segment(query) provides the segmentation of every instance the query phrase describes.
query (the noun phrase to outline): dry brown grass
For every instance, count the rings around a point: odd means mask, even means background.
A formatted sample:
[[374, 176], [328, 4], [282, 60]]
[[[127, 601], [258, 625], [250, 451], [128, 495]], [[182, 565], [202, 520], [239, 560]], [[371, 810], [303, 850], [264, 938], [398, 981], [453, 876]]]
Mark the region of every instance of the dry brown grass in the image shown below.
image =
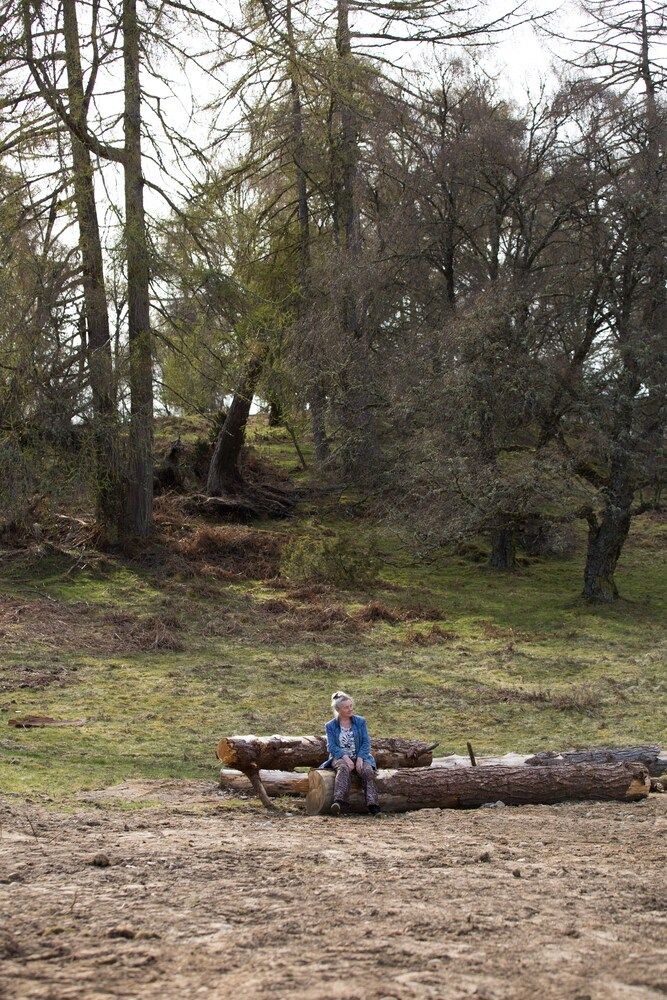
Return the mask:
[[421, 646], [425, 647], [440, 643], [450, 642], [459, 638], [458, 634], [452, 631], [443, 629], [437, 625], [433, 625], [430, 629], [425, 632], [414, 630], [409, 631], [406, 635], [403, 641], [406, 646]]
[[323, 632], [343, 627], [348, 631], [356, 631], [359, 626], [358, 621], [339, 605], [331, 604], [303, 610], [296, 620], [305, 631], [316, 632]]
[[333, 603], [316, 603], [304, 606], [279, 598], [272, 598], [257, 604], [257, 612], [262, 615], [261, 627], [267, 632], [267, 637], [282, 639], [302, 633], [319, 633], [337, 630], [342, 634], [355, 635], [363, 625], [355, 616], [349, 614], [343, 606]]
[[78, 666], [63, 662], [58, 658], [54, 658], [52, 662], [45, 662], [41, 660], [37, 663], [33, 663], [24, 657], [17, 661], [5, 661], [0, 666], [0, 692], [6, 692], [21, 689], [41, 689], [52, 686], [63, 687], [75, 681], [74, 675], [78, 670]]
[[478, 686], [476, 693], [476, 700], [488, 704], [494, 704], [498, 702], [521, 704], [540, 705], [559, 711], [573, 711], [588, 714], [595, 714], [601, 707], [602, 699], [600, 690], [592, 685], [578, 685], [565, 692], [558, 692], [545, 688], [530, 690], [519, 688], [491, 687]]
[[180, 620], [174, 614], [152, 615], [138, 617], [128, 612], [118, 611], [106, 612], [101, 617], [101, 622], [113, 625], [118, 636], [142, 651], [154, 650], [161, 651], [183, 651], [185, 647], [183, 642], [175, 633], [182, 630], [183, 626]]
[[295, 586], [288, 583], [289, 594], [293, 599], [304, 601], [310, 601], [315, 600], [327, 594], [331, 593], [332, 589], [330, 586], [320, 583], [312, 583], [307, 585]]
[[354, 616], [357, 621], [369, 623], [382, 622], [392, 624], [396, 624], [407, 620], [405, 613], [395, 608], [391, 608], [379, 601], [375, 600], [368, 603], [356, 611]]
[[214, 527], [202, 525], [176, 544], [177, 551], [187, 559], [202, 564], [212, 565], [231, 577], [258, 579], [269, 579], [277, 575], [284, 538], [279, 535], [245, 526], [233, 525]]
[[178, 534], [191, 531], [193, 526], [193, 517], [187, 514], [184, 509], [187, 497], [171, 492], [167, 492], [154, 498], [154, 520], [156, 525], [164, 531]]
[[285, 600], [277, 598], [274, 598], [263, 601], [261, 607], [264, 612], [274, 615], [279, 615], [289, 613], [295, 610], [294, 605]]
[[358, 672], [358, 669], [348, 664], [335, 663], [326, 659], [318, 654], [301, 661], [298, 666], [298, 670], [315, 671], [321, 671], [329, 673], [337, 673], [353, 674]]
[[497, 639], [524, 640], [530, 638], [529, 634], [517, 630], [513, 628], [503, 628], [490, 621], [481, 621], [480, 626], [484, 638], [489, 639]]
[[358, 621], [367, 623], [382, 622], [390, 624], [396, 624], [417, 621], [437, 619], [441, 617], [439, 609], [426, 607], [412, 608], [401, 608], [388, 605], [378, 600], [373, 600], [356, 611], [354, 616]]
[[[420, 618], [420, 611], [390, 607], [379, 601], [372, 601], [353, 611], [349, 611], [343, 606], [331, 600], [330, 588], [319, 585], [285, 589], [285, 597], [270, 598], [261, 602], [257, 610], [268, 617], [267, 628], [286, 633], [318, 633], [336, 630], [351, 636], [378, 623], [397, 625]], [[446, 641], [453, 636], [434, 626], [424, 639], [414, 638], [413, 642], [427, 645], [437, 641]]]
[[602, 699], [599, 691], [591, 685], [580, 685], [579, 687], [575, 687], [566, 692], [557, 693], [550, 697], [549, 702], [550, 706], [560, 711], [574, 711], [586, 714], [597, 714], [602, 705]]
[[47, 648], [73, 650], [83, 653], [97, 654], [101, 653], [112, 654], [151, 650], [158, 651], [182, 651], [185, 647], [183, 641], [174, 633], [182, 627], [172, 615], [141, 615], [126, 611], [110, 611], [82, 602], [66, 602], [42, 600], [24, 601], [3, 596], [0, 600], [0, 638], [7, 649], [23, 647], [27, 643]]

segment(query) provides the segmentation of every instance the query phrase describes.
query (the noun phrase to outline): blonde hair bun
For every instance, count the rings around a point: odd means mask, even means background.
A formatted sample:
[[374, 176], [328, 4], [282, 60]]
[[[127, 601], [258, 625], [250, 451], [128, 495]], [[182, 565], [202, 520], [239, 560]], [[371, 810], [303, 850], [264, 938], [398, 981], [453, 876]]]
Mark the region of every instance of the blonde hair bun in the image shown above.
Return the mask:
[[339, 707], [346, 701], [353, 701], [352, 697], [344, 691], [337, 691], [332, 694], [331, 701], [331, 706], [335, 716], [337, 716]]

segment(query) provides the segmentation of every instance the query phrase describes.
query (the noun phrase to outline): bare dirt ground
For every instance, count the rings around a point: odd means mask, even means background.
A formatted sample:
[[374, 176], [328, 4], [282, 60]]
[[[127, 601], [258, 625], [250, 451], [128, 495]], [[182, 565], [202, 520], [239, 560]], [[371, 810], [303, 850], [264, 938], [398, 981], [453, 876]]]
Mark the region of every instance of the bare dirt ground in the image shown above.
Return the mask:
[[[0, 994], [8, 998], [175, 998], [208, 997], [374, 1000], [394, 998], [588, 1000], [650, 1000], [667, 997], [667, 794], [634, 804], [594, 803], [421, 812], [382, 818], [308, 818], [299, 813], [276, 818], [250, 808], [228, 809], [207, 782], [134, 782], [87, 796], [88, 802], [68, 813], [5, 798], [0, 835]], [[126, 805], [132, 798], [156, 801], [155, 807], [132, 811]], [[113, 795], [125, 800], [125, 809], [113, 806]]]

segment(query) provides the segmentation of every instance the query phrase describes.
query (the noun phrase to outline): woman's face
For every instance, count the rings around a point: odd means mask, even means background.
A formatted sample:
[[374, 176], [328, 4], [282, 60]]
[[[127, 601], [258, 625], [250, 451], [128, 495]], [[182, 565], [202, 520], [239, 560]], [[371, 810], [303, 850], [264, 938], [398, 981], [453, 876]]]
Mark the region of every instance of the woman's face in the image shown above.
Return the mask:
[[338, 710], [339, 718], [349, 720], [354, 713], [354, 704], [352, 700], [346, 700], [339, 706]]

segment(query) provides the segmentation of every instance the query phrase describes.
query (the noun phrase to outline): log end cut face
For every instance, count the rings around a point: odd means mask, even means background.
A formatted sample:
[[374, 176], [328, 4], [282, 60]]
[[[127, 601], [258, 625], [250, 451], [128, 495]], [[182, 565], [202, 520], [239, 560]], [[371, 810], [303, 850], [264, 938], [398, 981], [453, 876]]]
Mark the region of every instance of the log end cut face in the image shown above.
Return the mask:
[[647, 796], [651, 790], [651, 778], [647, 769], [642, 767], [643, 773], [634, 774], [629, 785], [626, 792], [626, 798], [633, 800], [641, 799]]

